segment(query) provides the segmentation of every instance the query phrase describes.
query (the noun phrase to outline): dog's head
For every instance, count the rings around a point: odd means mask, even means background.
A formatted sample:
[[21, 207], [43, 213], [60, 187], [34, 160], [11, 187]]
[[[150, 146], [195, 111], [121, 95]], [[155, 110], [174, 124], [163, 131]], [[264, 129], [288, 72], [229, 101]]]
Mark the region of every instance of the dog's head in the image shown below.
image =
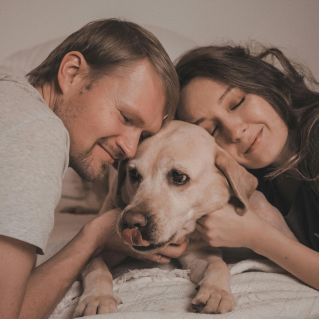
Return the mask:
[[179, 121], [172, 121], [157, 134], [143, 141], [139, 147], [135, 158], [121, 165], [119, 169], [119, 175], [117, 195], [117, 205], [123, 208], [118, 225], [118, 230], [125, 241], [138, 251], [151, 251], [179, 239], [195, 230], [196, 220], [205, 214], [221, 208], [228, 202], [234, 204], [239, 214], [244, 212], [248, 198], [255, 189], [257, 185], [256, 179], [232, 159], [228, 154], [218, 147], [213, 138], [203, 129], [198, 126]]

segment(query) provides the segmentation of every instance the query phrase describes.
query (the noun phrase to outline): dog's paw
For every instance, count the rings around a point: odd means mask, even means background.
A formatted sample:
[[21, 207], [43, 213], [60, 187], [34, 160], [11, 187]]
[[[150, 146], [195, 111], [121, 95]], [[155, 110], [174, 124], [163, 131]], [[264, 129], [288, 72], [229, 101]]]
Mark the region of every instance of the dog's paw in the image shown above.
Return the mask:
[[208, 313], [225, 313], [229, 312], [233, 310], [235, 306], [235, 301], [233, 295], [229, 292], [225, 290], [215, 286], [205, 287], [206, 286], [201, 286], [192, 301], [192, 308], [197, 312], [210, 314]]
[[90, 295], [81, 297], [75, 310], [73, 316], [74, 318], [83, 316], [99, 314], [104, 314], [117, 312], [117, 307], [121, 300], [117, 297], [113, 295]]

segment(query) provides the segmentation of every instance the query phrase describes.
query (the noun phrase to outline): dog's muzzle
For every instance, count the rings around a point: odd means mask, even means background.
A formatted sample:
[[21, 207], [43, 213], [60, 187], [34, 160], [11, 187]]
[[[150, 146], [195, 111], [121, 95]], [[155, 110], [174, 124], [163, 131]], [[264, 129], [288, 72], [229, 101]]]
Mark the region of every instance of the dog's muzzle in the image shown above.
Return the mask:
[[119, 231], [124, 241], [128, 244], [135, 250], [141, 252], [149, 252], [160, 248], [166, 245], [169, 242], [164, 242], [158, 243], [155, 239], [155, 232], [156, 228], [152, 218], [151, 214], [131, 209], [129, 209], [124, 211], [122, 216], [119, 222]]

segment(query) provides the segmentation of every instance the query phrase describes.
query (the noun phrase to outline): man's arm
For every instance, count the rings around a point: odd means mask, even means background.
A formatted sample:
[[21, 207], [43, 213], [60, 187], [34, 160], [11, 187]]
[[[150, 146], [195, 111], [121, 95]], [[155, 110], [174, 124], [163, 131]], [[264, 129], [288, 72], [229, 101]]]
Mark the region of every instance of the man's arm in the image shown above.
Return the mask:
[[89, 234], [82, 230], [60, 251], [54, 256], [41, 265], [34, 269], [28, 281], [21, 311], [19, 318], [27, 319], [31, 318], [38, 319], [47, 318], [52, 312], [57, 304], [63, 297], [67, 290], [74, 281], [84, 266], [88, 261], [97, 248]]
[[28, 319], [38, 319], [47, 318], [90, 258], [96, 251], [104, 246], [113, 227], [117, 213], [116, 211], [111, 211], [96, 218], [83, 227], [81, 231], [58, 253], [39, 267], [33, 269], [36, 257], [35, 252], [35, 248], [31, 245], [17, 240], [2, 236], [0, 242], [0, 285], [1, 289], [0, 308], [0, 319], [13, 319], [19, 318]]
[[[103, 214], [97, 217], [84, 226], [80, 232], [60, 251], [54, 256], [36, 268], [32, 270], [35, 260], [35, 247], [26, 243], [5, 237], [0, 242], [0, 289], [1, 293], [0, 304], [0, 318], [3, 319], [40, 319], [47, 318], [61, 299], [93, 254], [105, 247], [112, 247], [112, 250], [124, 252], [128, 252], [127, 246], [121, 243], [114, 230], [119, 211], [115, 209]], [[156, 254], [152, 256], [142, 256], [146, 259], [161, 262], [168, 262], [169, 258], [182, 254], [186, 247], [186, 242], [174, 247], [166, 247], [162, 252], [166, 257]]]
[[0, 289], [1, 293], [0, 304], [0, 318], [7, 319], [18, 318], [21, 306], [24, 296], [28, 279], [36, 260], [35, 247], [18, 240], [3, 236], [0, 236]]

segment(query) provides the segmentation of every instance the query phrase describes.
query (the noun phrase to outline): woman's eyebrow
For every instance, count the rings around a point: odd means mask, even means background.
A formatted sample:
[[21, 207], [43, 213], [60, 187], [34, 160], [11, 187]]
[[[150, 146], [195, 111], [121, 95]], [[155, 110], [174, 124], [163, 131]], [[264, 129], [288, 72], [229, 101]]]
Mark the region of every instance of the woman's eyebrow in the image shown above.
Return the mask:
[[219, 97], [218, 102], [219, 103], [221, 103], [225, 97], [233, 88], [232, 86], [228, 86], [221, 96]]

